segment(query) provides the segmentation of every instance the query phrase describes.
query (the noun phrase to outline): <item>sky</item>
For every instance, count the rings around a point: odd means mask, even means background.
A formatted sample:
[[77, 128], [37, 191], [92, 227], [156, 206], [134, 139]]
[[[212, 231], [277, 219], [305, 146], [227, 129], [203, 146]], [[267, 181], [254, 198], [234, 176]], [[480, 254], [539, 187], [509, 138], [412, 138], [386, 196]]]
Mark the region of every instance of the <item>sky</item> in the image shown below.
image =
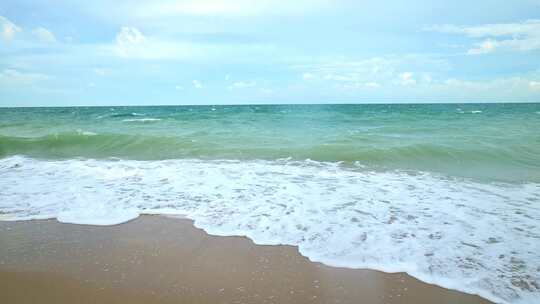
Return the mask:
[[457, 0], [451, 1], [429, 0], [333, 0], [271, 0], [81, 1], [3, 0], [0, 4], [0, 106], [136, 105], [302, 103], [499, 102], [540, 102], [540, 0]]

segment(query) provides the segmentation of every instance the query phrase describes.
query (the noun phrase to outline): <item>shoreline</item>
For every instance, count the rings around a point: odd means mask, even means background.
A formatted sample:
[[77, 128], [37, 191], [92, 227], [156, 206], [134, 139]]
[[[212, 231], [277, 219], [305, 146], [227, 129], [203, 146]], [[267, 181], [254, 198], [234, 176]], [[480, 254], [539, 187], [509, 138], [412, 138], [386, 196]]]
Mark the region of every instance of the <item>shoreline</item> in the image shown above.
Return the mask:
[[424, 283], [404, 273], [389, 274], [373, 270], [337, 268], [310, 261], [299, 253], [297, 247], [282, 245], [255, 245], [248, 237], [230, 236], [212, 236], [195, 227], [191, 220], [158, 216], [144, 215], [125, 224], [113, 226], [89, 226], [58, 223], [55, 219], [17, 222], [0, 222], [0, 292], [9, 303], [71, 303], [75, 301], [82, 303], [147, 303], [151, 302], [168, 303], [188, 302], [203, 303], [433, 303], [492, 303], [482, 298]]

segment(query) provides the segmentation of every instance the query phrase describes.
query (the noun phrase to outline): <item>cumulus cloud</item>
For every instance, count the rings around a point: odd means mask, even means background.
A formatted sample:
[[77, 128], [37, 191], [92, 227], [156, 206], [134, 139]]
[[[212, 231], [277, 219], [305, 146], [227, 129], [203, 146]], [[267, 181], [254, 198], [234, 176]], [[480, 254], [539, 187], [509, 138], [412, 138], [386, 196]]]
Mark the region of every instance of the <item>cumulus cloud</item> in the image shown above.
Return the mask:
[[50, 31], [45, 28], [41, 27], [38, 27], [32, 31], [32, 33], [39, 41], [47, 43], [52, 43], [57, 41], [55, 35]]
[[152, 59], [156, 60], [169, 58], [182, 55], [182, 51], [178, 45], [155, 40], [149, 39], [138, 29], [134, 27], [123, 26], [117, 34], [115, 44], [112, 50], [120, 57], [132, 59]]
[[124, 26], [120, 30], [116, 37], [116, 50], [118, 54], [122, 57], [131, 57], [136, 55], [142, 50], [141, 47], [146, 41], [146, 39], [144, 36], [137, 28]]
[[473, 47], [468, 50], [468, 54], [473, 55], [492, 53], [496, 51], [528, 51], [540, 49], [540, 20], [527, 20], [527, 21], [516, 23], [511, 23], [489, 24], [474, 26], [438, 25], [427, 28], [425, 30], [451, 34], [455, 34], [464, 35], [471, 38], [480, 40], [473, 45]]
[[230, 52], [230, 47], [226, 45], [222, 46], [218, 50], [216, 47], [172, 39], [170, 38], [166, 39], [145, 34], [136, 27], [123, 26], [117, 34], [115, 42], [111, 45], [106, 45], [105, 49], [110, 51], [117, 56], [128, 59], [151, 60], [176, 60], [202, 58], [210, 54], [220, 55], [226, 52]]
[[136, 28], [132, 27], [128, 27], [124, 26], [116, 36], [116, 40], [119, 45], [133, 45], [145, 43], [146, 39], [142, 33]]
[[432, 75], [441, 74], [450, 68], [447, 60], [429, 56], [407, 55], [395, 56], [376, 57], [359, 60], [344, 60], [324, 61], [316, 64], [312, 64], [293, 66], [293, 68], [302, 71], [301, 76], [304, 81], [309, 84], [315, 84], [319, 86], [334, 87], [342, 89], [375, 89], [380, 87], [389, 85], [410, 87], [421, 84], [427, 84], [433, 81]]
[[10, 41], [15, 38], [15, 36], [17, 33], [22, 31], [22, 29], [6, 18], [2, 16], [0, 16], [0, 37], [5, 41]]

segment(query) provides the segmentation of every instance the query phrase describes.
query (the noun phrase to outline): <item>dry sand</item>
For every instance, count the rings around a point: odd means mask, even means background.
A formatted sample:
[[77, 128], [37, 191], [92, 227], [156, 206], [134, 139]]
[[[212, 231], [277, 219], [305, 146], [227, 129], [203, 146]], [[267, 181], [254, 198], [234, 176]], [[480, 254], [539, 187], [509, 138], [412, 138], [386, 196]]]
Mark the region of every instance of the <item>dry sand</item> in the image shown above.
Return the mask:
[[387, 274], [375, 271], [334, 268], [311, 262], [299, 254], [295, 246], [260, 246], [243, 237], [215, 237], [195, 228], [190, 220], [150, 216], [143, 216], [136, 220], [119, 226], [102, 227], [62, 224], [55, 221], [0, 222], [0, 303], [131, 303], [349, 303], [438, 303], [490, 303], [478, 297], [448, 290], [423, 283], [405, 274]]

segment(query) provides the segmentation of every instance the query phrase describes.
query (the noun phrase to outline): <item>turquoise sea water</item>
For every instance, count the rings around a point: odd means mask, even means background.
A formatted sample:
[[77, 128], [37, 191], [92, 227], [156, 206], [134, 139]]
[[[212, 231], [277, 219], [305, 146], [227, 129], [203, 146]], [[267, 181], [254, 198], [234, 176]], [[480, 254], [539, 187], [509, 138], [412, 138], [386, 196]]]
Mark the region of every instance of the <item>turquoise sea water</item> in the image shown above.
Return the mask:
[[288, 105], [135, 107], [0, 108], [0, 220], [25, 220], [54, 218], [65, 223], [101, 225], [119, 224], [145, 214], [186, 216], [194, 220], [195, 225], [214, 235], [245, 235], [260, 244], [285, 244], [298, 246], [300, 253], [313, 260], [333, 266], [376, 269], [389, 272], [405, 272], [425, 282], [480, 295], [498, 303], [540, 303], [540, 104], [424, 104], [420, 105]]
[[509, 181], [540, 181], [540, 104], [445, 104], [441, 105], [304, 105], [127, 107], [29, 108], [0, 108], [0, 156], [23, 155], [44, 159], [65, 159], [81, 157], [103, 159], [114, 157], [125, 159], [151, 160], [189, 158], [208, 159], [274, 160], [281, 158], [335, 162], [342, 162], [346, 165], [356, 164], [376, 169], [397, 169], [431, 171], [451, 175]]

